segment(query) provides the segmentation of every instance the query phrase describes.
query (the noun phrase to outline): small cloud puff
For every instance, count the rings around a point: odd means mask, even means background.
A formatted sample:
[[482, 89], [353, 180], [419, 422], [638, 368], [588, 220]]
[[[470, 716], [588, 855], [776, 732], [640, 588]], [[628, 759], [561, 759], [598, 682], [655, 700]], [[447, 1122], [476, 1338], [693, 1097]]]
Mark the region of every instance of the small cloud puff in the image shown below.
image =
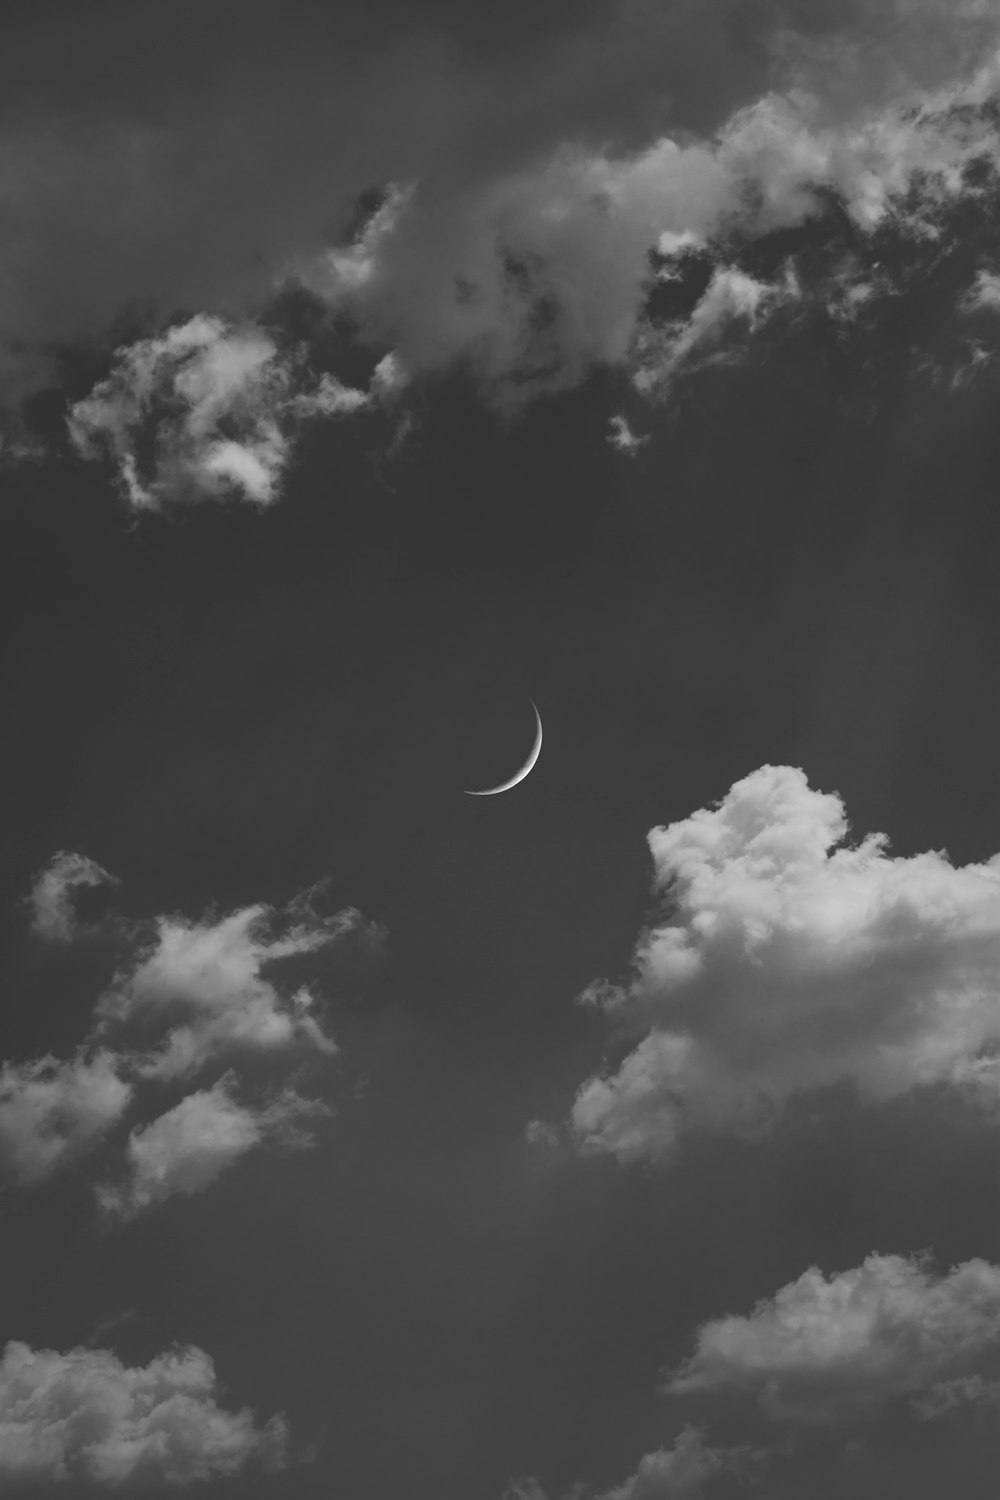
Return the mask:
[[996, 1103], [1000, 1066], [1000, 858], [956, 869], [941, 852], [890, 858], [883, 835], [871, 835], [855, 847], [842, 846], [848, 828], [841, 798], [813, 790], [801, 769], [766, 766], [734, 785], [721, 803], [649, 834], [657, 888], [667, 900], [663, 919], [640, 937], [630, 981], [621, 987], [597, 984], [584, 998], [648, 1032], [615, 1072], [592, 1077], [578, 1093], [571, 1120], [584, 1148], [630, 1157], [668, 1153], [685, 1129], [759, 1128], [795, 1094], [849, 1082], [866, 1103], [886, 1100], [927, 1084], [951, 1084], [988, 1103]]
[[670, 1395], [733, 1392], [755, 1395], [764, 1414], [775, 1420], [818, 1424], [872, 1417], [894, 1398], [912, 1397], [915, 1413], [924, 1419], [994, 1397], [996, 1382], [983, 1382], [977, 1369], [986, 1357], [1000, 1353], [1000, 1268], [978, 1259], [960, 1265], [936, 1278], [924, 1260], [873, 1254], [860, 1267], [826, 1277], [815, 1267], [759, 1304], [749, 1316], [730, 1316], [706, 1322], [697, 1333], [695, 1354], [671, 1375], [663, 1390]]
[[125, 1154], [128, 1178], [121, 1185], [106, 1185], [98, 1189], [98, 1202], [108, 1216], [126, 1220], [176, 1194], [190, 1195], [203, 1190], [250, 1149], [272, 1140], [286, 1147], [309, 1147], [313, 1139], [296, 1124], [304, 1118], [330, 1113], [324, 1104], [303, 1098], [290, 1088], [259, 1109], [238, 1104], [232, 1096], [233, 1076], [225, 1075], [213, 1088], [192, 1093], [158, 1119], [131, 1132]]
[[93, 1147], [119, 1121], [131, 1100], [134, 1087], [121, 1076], [121, 1061], [108, 1051], [100, 1051], [89, 1060], [82, 1054], [62, 1061], [49, 1056], [18, 1064], [6, 1062], [0, 1068], [0, 1169], [24, 1185], [39, 1182], [68, 1161]]
[[260, 1427], [249, 1410], [230, 1412], [221, 1407], [213, 1361], [196, 1346], [156, 1356], [145, 1366], [127, 1367], [108, 1350], [77, 1348], [66, 1353], [32, 1349], [22, 1342], [9, 1342], [0, 1361], [0, 1479], [52, 1483], [87, 1481], [112, 1487], [131, 1482], [178, 1486], [239, 1473], [252, 1461], [277, 1469], [286, 1462], [287, 1435], [284, 1419], [278, 1415]]
[[[157, 337], [141, 340], [119, 351], [111, 374], [71, 409], [69, 438], [84, 459], [111, 458], [127, 501], [136, 509], [157, 509], [167, 501], [235, 497], [264, 508], [277, 498], [289, 454], [292, 425], [306, 416], [341, 416], [361, 410], [369, 401], [367, 393], [347, 388], [326, 374], [312, 389], [306, 388], [299, 358], [283, 353], [269, 334], [252, 323], [234, 327], [215, 317], [199, 315]], [[153, 457], [147, 461], [141, 455], [151, 447]]]
[[59, 851], [37, 878], [28, 897], [32, 931], [38, 936], [53, 942], [70, 942], [78, 930], [74, 902], [75, 891], [82, 888], [92, 888], [116, 883], [115, 878], [94, 861], [76, 853]]

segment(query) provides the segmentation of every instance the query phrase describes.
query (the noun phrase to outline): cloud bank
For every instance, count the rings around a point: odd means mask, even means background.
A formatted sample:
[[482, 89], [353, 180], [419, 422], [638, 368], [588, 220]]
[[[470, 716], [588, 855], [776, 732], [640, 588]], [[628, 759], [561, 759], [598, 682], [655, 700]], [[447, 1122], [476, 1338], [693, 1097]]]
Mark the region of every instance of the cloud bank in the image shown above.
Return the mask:
[[[454, 46], [445, 34], [339, 40], [334, 19], [255, 4], [241, 10], [241, 68], [228, 67], [225, 24], [203, 26], [197, 60], [166, 27], [142, 109], [126, 61], [139, 40], [123, 23], [114, 48], [100, 47], [100, 26], [59, 32], [109, 76], [93, 120], [52, 62], [30, 108], [13, 71], [0, 204], [14, 229], [0, 254], [0, 339], [12, 388], [38, 387], [38, 370], [59, 343], [120, 344], [111, 372], [72, 408], [69, 434], [78, 455], [108, 460], [133, 507], [230, 496], [264, 507], [278, 497], [300, 422], [307, 416], [356, 414], [386, 394], [311, 372], [308, 348], [289, 351], [267, 320], [283, 287], [307, 287], [329, 315], [324, 337], [346, 322], [398, 383], [460, 368], [502, 409], [578, 384], [595, 366], [617, 367], [649, 398], [665, 395], [680, 375], [733, 352], [775, 313], [806, 297], [850, 307], [891, 292], [868, 267], [838, 262], [810, 289], [794, 262], [764, 280], [740, 264], [740, 247], [828, 215], [833, 203], [868, 250], [889, 223], [929, 257], [954, 205], [980, 200], [1000, 161], [996, 111], [1000, 23], [991, 6], [927, 0], [867, 0], [826, 11], [802, 4], [654, 4], [625, 0], [599, 18], [591, 11], [540, 44], [497, 54]], [[701, 248], [711, 265], [710, 284], [695, 304], [666, 317], [652, 311], [680, 256]], [[11, 44], [37, 60], [49, 39], [23, 21]], [[124, 327], [142, 327], [143, 338], [121, 344]]]
[[0, 1361], [0, 1478], [49, 1483], [92, 1481], [112, 1488], [129, 1482], [176, 1486], [239, 1473], [251, 1463], [283, 1467], [287, 1440], [284, 1419], [278, 1415], [260, 1427], [249, 1410], [230, 1412], [221, 1407], [213, 1361], [200, 1348], [190, 1347], [154, 1357], [147, 1366], [127, 1367], [108, 1350], [79, 1348], [62, 1353], [9, 1342]]
[[573, 1106], [572, 1125], [581, 1147], [625, 1158], [668, 1154], [687, 1129], [761, 1129], [796, 1094], [849, 1083], [864, 1103], [885, 1101], [926, 1085], [948, 1085], [995, 1106], [1000, 1044], [1000, 858], [957, 868], [940, 852], [893, 858], [883, 835], [873, 833], [854, 846], [844, 843], [849, 828], [841, 798], [814, 790], [798, 768], [765, 766], [734, 785], [718, 805], [649, 834], [657, 890], [664, 902], [664, 917], [638, 940], [632, 976], [623, 986], [596, 984], [586, 997], [615, 1021], [646, 1034], [619, 1066], [584, 1083]]

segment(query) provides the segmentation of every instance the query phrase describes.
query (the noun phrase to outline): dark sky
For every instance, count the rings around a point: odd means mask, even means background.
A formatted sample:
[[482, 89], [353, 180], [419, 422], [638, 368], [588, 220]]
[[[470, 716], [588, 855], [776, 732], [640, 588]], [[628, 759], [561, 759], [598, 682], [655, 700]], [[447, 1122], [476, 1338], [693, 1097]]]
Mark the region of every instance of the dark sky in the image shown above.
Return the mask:
[[[984, 204], [932, 252], [859, 236], [860, 251], [895, 276], [857, 323], [831, 328], [814, 309], [854, 251], [830, 205], [776, 246], [759, 225], [716, 253], [764, 280], [794, 255], [811, 303], [734, 338], [650, 402], [606, 361], [514, 411], [497, 409], [470, 361], [415, 374], [398, 410], [309, 425], [298, 436], [274, 505], [186, 493], [150, 512], [130, 511], [108, 463], [87, 463], [64, 438], [64, 412], [109, 370], [109, 348], [144, 291], [141, 255], [113, 309], [126, 229], [103, 263], [102, 189], [64, 216], [55, 186], [24, 234], [51, 252], [45, 273], [14, 265], [39, 316], [5, 305], [17, 399], [37, 381], [17, 338], [60, 349], [24, 410], [39, 449], [0, 472], [8, 761], [2, 817], [4, 1056], [12, 1064], [89, 1045], [92, 1006], [136, 959], [131, 932], [160, 914], [207, 922], [260, 901], [278, 909], [323, 878], [329, 910], [355, 906], [387, 934], [273, 965], [281, 994], [306, 981], [321, 995], [338, 1056], [296, 1052], [282, 1077], [330, 1106], [310, 1150], [253, 1150], [208, 1185], [110, 1226], [95, 1211], [93, 1185], [117, 1170], [132, 1117], [44, 1181], [4, 1187], [0, 1331], [36, 1350], [108, 1349], [130, 1368], [188, 1343], [214, 1358], [226, 1407], [288, 1415], [290, 1463], [205, 1482], [219, 1496], [499, 1500], [511, 1476], [531, 1474], [554, 1500], [580, 1481], [601, 1497], [692, 1421], [716, 1444], [767, 1450], [760, 1476], [709, 1479], [704, 1493], [825, 1499], [994, 1495], [997, 1451], [988, 1408], [921, 1424], [897, 1400], [862, 1424], [776, 1425], [739, 1391], [666, 1398], [656, 1388], [709, 1319], [751, 1311], [815, 1264], [829, 1277], [879, 1255], [931, 1254], [938, 1275], [974, 1257], [1000, 1262], [996, 1120], [919, 1088], [867, 1106], [843, 1088], [795, 1098], [764, 1135], [695, 1129], [667, 1159], [585, 1153], [567, 1123], [577, 1089], [604, 1064], [617, 1069], [643, 1032], [574, 1002], [592, 980], [626, 976], [640, 932], [658, 919], [646, 833], [711, 806], [759, 766], [792, 766], [843, 800], [854, 836], [886, 831], [894, 857], [946, 849], [955, 866], [990, 860], [1000, 847], [996, 680], [1000, 667], [995, 370], [952, 381], [962, 295], [991, 256], [992, 178]], [[184, 166], [225, 98], [236, 130], [264, 77], [263, 121], [290, 96], [323, 135], [233, 186], [222, 147], [221, 194], [189, 273], [151, 257], [147, 333], [200, 308], [219, 313], [235, 213], [283, 254], [285, 228], [269, 231], [272, 183], [293, 219], [325, 157], [345, 199], [302, 209], [305, 251], [406, 134], [406, 110], [342, 167], [313, 38], [372, 78], [384, 61], [420, 93], [439, 47], [461, 100], [404, 165], [477, 180], [566, 140], [648, 144], [669, 125], [704, 133], [763, 90], [775, 29], [788, 22], [807, 40], [892, 31], [889, 6], [708, 6], [510, 5], [500, 12], [430, 0], [416, 9], [383, 2], [358, 9], [225, 7], [208, 27], [201, 6], [10, 6], [5, 130], [61, 143], [24, 170], [40, 183], [75, 131], [188, 112], [199, 128], [176, 152], [152, 209], [183, 239], [216, 176], [189, 194]], [[48, 941], [29, 930], [31, 883], [60, 849], [91, 858], [121, 883], [81, 893], [73, 941]], [[687, 106], [673, 52], [638, 41], [674, 27], [716, 91]], [[496, 799], [462, 795], [508, 776], [531, 745], [531, 697], [544, 720], [544, 751], [527, 781]], [[147, 1084], [136, 1117], [146, 1123], [182, 1097], [180, 1086]], [[38, 1480], [42, 1493], [104, 1493], [82, 1470]], [[631, 456], [608, 443], [610, 420], [622, 413], [645, 441]], [[697, 288], [659, 321], [675, 331], [702, 306]], [[99, 287], [101, 326], [78, 309], [79, 285]], [[530, 80], [524, 120], [504, 91], [514, 73]], [[702, 1495], [668, 1483], [622, 1500]], [[14, 1432], [0, 1399], [0, 1474]], [[268, 1059], [248, 1059], [248, 1087], [268, 1082]], [[545, 79], [561, 79], [557, 112], [544, 109]], [[551, 1140], [526, 1139], [530, 1120], [551, 1122]], [[996, 1344], [974, 1373], [996, 1374]], [[928, 35], [949, 16], [927, 5]]]

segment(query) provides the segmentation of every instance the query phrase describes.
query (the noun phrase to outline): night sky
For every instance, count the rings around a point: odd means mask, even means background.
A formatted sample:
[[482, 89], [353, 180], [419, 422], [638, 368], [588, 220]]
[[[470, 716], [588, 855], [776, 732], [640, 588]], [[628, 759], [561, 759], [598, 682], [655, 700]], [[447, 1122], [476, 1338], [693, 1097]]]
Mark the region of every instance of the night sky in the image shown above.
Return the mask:
[[[0, 25], [0, 471], [7, 749], [0, 857], [0, 1236], [0, 1490], [29, 1495], [175, 1494], [345, 1500], [979, 1500], [996, 1495], [1000, 1398], [1000, 509], [1000, 9], [990, 0], [593, 0], [486, 8], [449, 1], [34, 4], [8, 3]], [[545, 729], [540, 759], [524, 781], [493, 798], [464, 795], [511, 778], [532, 747], [534, 701]]]

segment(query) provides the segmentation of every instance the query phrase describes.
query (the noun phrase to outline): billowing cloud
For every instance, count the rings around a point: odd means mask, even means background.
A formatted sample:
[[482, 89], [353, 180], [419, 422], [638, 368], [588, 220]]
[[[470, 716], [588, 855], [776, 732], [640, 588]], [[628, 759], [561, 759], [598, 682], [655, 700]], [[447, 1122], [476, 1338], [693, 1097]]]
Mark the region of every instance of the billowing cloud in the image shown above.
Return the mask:
[[126, 498], [135, 509], [155, 509], [170, 500], [234, 497], [264, 507], [277, 499], [295, 421], [314, 414], [329, 417], [353, 413], [367, 405], [367, 394], [338, 384], [329, 373], [311, 389], [304, 387], [298, 358], [282, 352], [264, 330], [252, 324], [229, 326], [219, 318], [199, 315], [158, 337], [140, 340], [119, 351], [113, 372], [71, 410], [69, 429], [74, 448], [85, 458], [109, 457]]
[[114, 877], [91, 859], [73, 852], [59, 851], [39, 875], [32, 888], [28, 900], [32, 916], [32, 930], [39, 936], [54, 942], [69, 942], [77, 931], [74, 897], [77, 890], [114, 883]]
[[181, 917], [159, 917], [154, 940], [98, 1003], [97, 1014], [103, 1033], [166, 1037], [141, 1067], [146, 1076], [169, 1078], [195, 1073], [209, 1058], [239, 1050], [274, 1051], [296, 1043], [332, 1054], [337, 1048], [314, 1015], [314, 996], [304, 985], [286, 997], [263, 971], [267, 966], [316, 952], [362, 925], [360, 914], [350, 909], [329, 918], [317, 918], [306, 904], [295, 908], [281, 935], [274, 934], [275, 913], [263, 904], [241, 909], [215, 921], [190, 921]]
[[187, 1095], [179, 1104], [149, 1124], [132, 1130], [125, 1152], [127, 1176], [122, 1184], [105, 1185], [97, 1191], [102, 1210], [111, 1217], [128, 1218], [177, 1194], [190, 1195], [203, 1190], [246, 1153], [258, 1145], [273, 1141], [284, 1146], [303, 1147], [313, 1144], [310, 1136], [300, 1127], [300, 1120], [329, 1112], [320, 1102], [304, 1099], [290, 1088], [260, 1108], [238, 1104], [232, 1094], [234, 1078], [228, 1074], [211, 1088]]
[[1000, 1352], [1000, 1268], [978, 1259], [966, 1262], [938, 1278], [924, 1261], [872, 1254], [860, 1267], [826, 1277], [815, 1267], [756, 1306], [751, 1314], [713, 1319], [698, 1330], [695, 1353], [670, 1378], [664, 1389], [670, 1394], [737, 1392], [755, 1396], [767, 1417], [790, 1422], [825, 1423], [872, 1416], [893, 1398], [914, 1397], [919, 1416], [941, 1415], [950, 1406], [978, 1401], [993, 1387], [977, 1379], [983, 1359]]
[[102, 1050], [89, 1059], [82, 1054], [62, 1061], [50, 1056], [21, 1063], [4, 1063], [0, 1069], [0, 1168], [24, 1184], [39, 1182], [69, 1160], [95, 1145], [121, 1118], [133, 1095], [132, 1085], [121, 1076], [120, 1062], [113, 1054]]
[[[735, 316], [751, 323], [794, 291], [791, 281], [767, 288], [721, 260], [711, 286], [688, 321], [654, 334], [642, 315], [653, 281], [650, 256], [799, 225], [837, 198], [861, 235], [877, 230], [892, 212], [910, 214], [913, 236], [929, 233], [949, 202], [971, 191], [966, 174], [971, 162], [1000, 163], [1000, 139], [992, 115], [980, 106], [996, 92], [1000, 65], [991, 59], [975, 75], [928, 93], [906, 89], [891, 99], [836, 113], [817, 91], [820, 75], [792, 76], [783, 92], [771, 92], [733, 115], [714, 136], [698, 139], [664, 136], [637, 152], [615, 154], [567, 144], [508, 175], [467, 186], [464, 195], [445, 197], [416, 183], [391, 195], [351, 252], [325, 251], [302, 273], [310, 288], [355, 317], [371, 339], [394, 349], [403, 369], [417, 373], [464, 363], [494, 398], [507, 403], [574, 384], [593, 364], [632, 365], [645, 391], [661, 385], [675, 367]], [[920, 205], [908, 201], [919, 186]]]
[[[683, 240], [710, 245], [721, 275], [737, 274], [727, 255], [732, 240], [802, 223], [836, 196], [863, 237], [892, 218], [918, 236], [933, 232], [948, 203], [972, 192], [967, 165], [997, 159], [995, 50], [1000, 26], [993, 7], [973, 0], [863, 0], [844, 8], [732, 1], [664, 6], [634, 0], [541, 22], [546, 36], [494, 54], [448, 44], [455, 14], [397, 31], [374, 22], [365, 36], [340, 37], [336, 16], [305, 6], [277, 9], [262, 3], [215, 10], [192, 48], [182, 45], [183, 27], [116, 25], [113, 47], [100, 26], [22, 18], [8, 40], [0, 204], [10, 230], [0, 254], [0, 386], [20, 391], [52, 378], [52, 346], [98, 341], [105, 349], [129, 319], [153, 330], [201, 308], [199, 316], [122, 351], [112, 374], [75, 408], [71, 427], [79, 452], [110, 454], [132, 504], [148, 508], [170, 498], [233, 495], [264, 506], [277, 495], [295, 429], [294, 375], [255, 320], [289, 276], [300, 276], [396, 364], [397, 379], [461, 365], [502, 405], [570, 386], [597, 363], [641, 372], [647, 392], [664, 389], [686, 342], [699, 343], [713, 306], [702, 307], [698, 326], [650, 340], [645, 308], [654, 280], [650, 254]], [[389, 196], [352, 246], [358, 204], [375, 183]], [[136, 97], [137, 59], [152, 47], [161, 66]], [[317, 408], [342, 414], [355, 397], [315, 390]], [[241, 26], [241, 67], [227, 66], [232, 25]], [[67, 83], [84, 71], [97, 106]], [[778, 305], [779, 281], [760, 302], [760, 317]]]
[[0, 1362], [0, 1479], [50, 1484], [68, 1481], [91, 1481], [111, 1487], [130, 1482], [172, 1486], [237, 1474], [253, 1461], [275, 1468], [284, 1465], [287, 1438], [284, 1420], [280, 1415], [259, 1426], [250, 1410], [228, 1411], [221, 1406], [213, 1360], [194, 1345], [156, 1356], [145, 1366], [127, 1367], [109, 1350], [78, 1348], [62, 1353], [10, 1341]]
[[721, 803], [649, 834], [657, 890], [665, 900], [664, 915], [638, 942], [632, 976], [624, 986], [595, 985], [587, 997], [615, 1019], [647, 1033], [616, 1070], [589, 1079], [576, 1098], [571, 1122], [583, 1147], [626, 1157], [667, 1153], [684, 1130], [760, 1127], [796, 1093], [850, 1083], [864, 1102], [884, 1101], [924, 1085], [950, 1084], [995, 1102], [1000, 1024], [1000, 858], [956, 868], [942, 852], [892, 858], [884, 835], [872, 834], [853, 846], [844, 843], [848, 826], [841, 798], [812, 789], [801, 769], [765, 766], [734, 785]]

